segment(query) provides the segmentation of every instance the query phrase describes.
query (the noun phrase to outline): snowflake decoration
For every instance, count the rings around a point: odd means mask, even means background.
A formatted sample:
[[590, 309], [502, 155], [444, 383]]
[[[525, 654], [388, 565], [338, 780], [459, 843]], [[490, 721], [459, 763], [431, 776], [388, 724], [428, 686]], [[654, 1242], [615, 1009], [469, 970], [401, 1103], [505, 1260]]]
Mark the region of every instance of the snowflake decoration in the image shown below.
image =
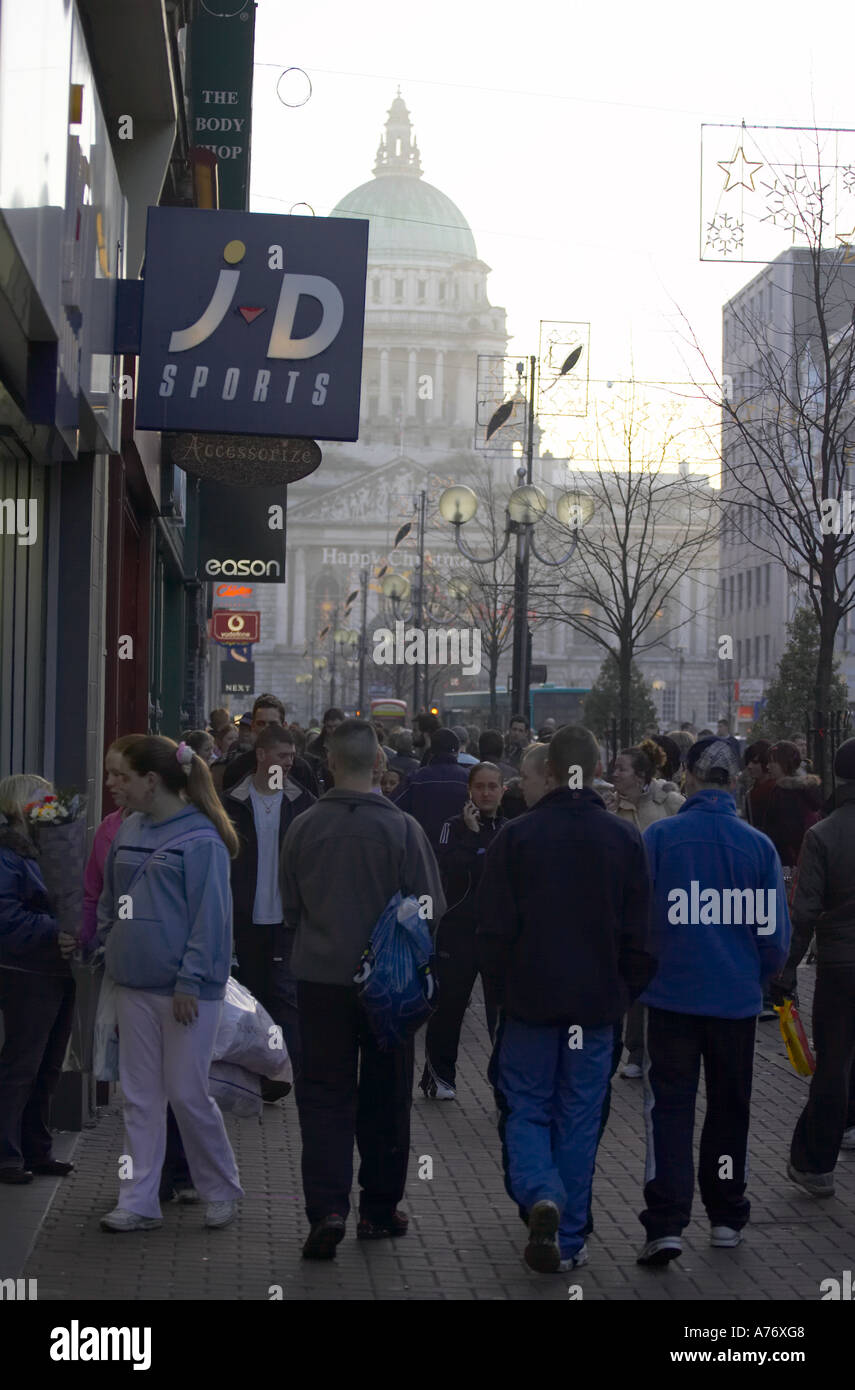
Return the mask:
[[793, 166], [793, 172], [775, 178], [773, 182], [763, 184], [768, 194], [766, 205], [769, 211], [760, 221], [768, 221], [774, 226], [780, 226], [790, 231], [794, 239], [798, 232], [806, 233], [822, 216], [825, 196], [830, 184], [817, 184], [804, 172], [799, 172], [799, 166]]
[[842, 172], [842, 182], [845, 189], [849, 194], [855, 194], [855, 166], [844, 166]]
[[708, 224], [708, 228], [705, 249], [719, 250], [723, 255], [728, 255], [738, 250], [742, 247], [744, 236], [744, 225], [733, 216], [724, 213]]

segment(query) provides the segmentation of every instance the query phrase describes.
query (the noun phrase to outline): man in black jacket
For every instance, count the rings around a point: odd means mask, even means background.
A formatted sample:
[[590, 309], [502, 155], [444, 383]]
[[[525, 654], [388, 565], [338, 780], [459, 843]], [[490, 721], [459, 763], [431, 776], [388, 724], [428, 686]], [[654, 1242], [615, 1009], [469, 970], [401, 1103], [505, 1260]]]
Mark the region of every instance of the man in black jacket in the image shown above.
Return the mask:
[[609, 813], [591, 785], [601, 763], [595, 735], [579, 725], [559, 729], [548, 745], [548, 791], [529, 813], [508, 823], [489, 849], [476, 904], [481, 975], [491, 983], [502, 1009], [490, 1071], [499, 1109], [506, 1187], [530, 1226], [525, 1261], [539, 1272], [565, 1271], [587, 1262], [584, 1238], [601, 1116], [611, 1070], [615, 1025], [652, 977], [656, 964], [645, 947], [649, 926], [651, 879], [639, 831]]
[[[270, 724], [259, 733], [253, 750], [257, 768], [224, 794], [223, 803], [241, 842], [238, 856], [232, 861], [231, 880], [233, 902], [234, 948], [237, 959], [236, 977], [251, 991], [282, 1029], [296, 1079], [299, 1073], [301, 1054], [297, 1014], [296, 985], [290, 968], [294, 933], [286, 924], [279, 882], [280, 851], [287, 831], [296, 817], [315, 803], [316, 798], [292, 780], [290, 773], [295, 754], [293, 734], [282, 726]], [[273, 1100], [284, 1094], [281, 1083], [262, 1082], [264, 1099]]]
[[393, 801], [403, 811], [413, 816], [424, 829], [434, 851], [438, 850], [441, 831], [446, 821], [461, 811], [467, 798], [468, 776], [466, 769], [460, 766], [457, 759], [459, 740], [450, 729], [440, 728], [430, 735], [430, 750], [428, 763], [412, 774], [403, 790], [396, 793]]
[[825, 819], [806, 831], [801, 850], [796, 889], [791, 911], [793, 932], [788, 962], [771, 988], [773, 1001], [781, 1002], [795, 993], [797, 968], [816, 932], [817, 970], [813, 1006], [813, 1034], [816, 1050], [816, 1065], [807, 1102], [794, 1131], [787, 1170], [790, 1178], [804, 1191], [820, 1198], [834, 1195], [834, 1170], [840, 1148], [855, 1149], [855, 913], [855, 737], [844, 742], [836, 753], [835, 770], [838, 782], [835, 810]]
[[[256, 771], [254, 744], [259, 734], [270, 724], [285, 726], [285, 709], [281, 701], [271, 694], [261, 694], [254, 702], [249, 733], [253, 746], [229, 760], [223, 772], [221, 797], [239, 782]], [[317, 759], [296, 755], [290, 769], [291, 778], [316, 798], [321, 792], [318, 775], [321, 765]]]
[[307, 743], [306, 753], [313, 761], [321, 790], [325, 792], [333, 788], [333, 779], [328, 764], [330, 741], [335, 731], [344, 720], [344, 713], [339, 707], [329, 707], [323, 715], [321, 732]]
[[[439, 927], [436, 942], [437, 974], [439, 1004], [428, 1025], [425, 1041], [425, 1068], [419, 1085], [427, 1099], [450, 1100], [456, 1099], [456, 1064], [461, 1027], [478, 971], [476, 935], [475, 897], [484, 866], [486, 852], [505, 820], [500, 808], [503, 790], [502, 774], [494, 764], [485, 762], [470, 767], [468, 778], [469, 798], [460, 814], [446, 821], [441, 832], [437, 857], [448, 907]], [[483, 986], [489, 1036], [494, 1037], [496, 1022], [496, 1004], [487, 983]]]

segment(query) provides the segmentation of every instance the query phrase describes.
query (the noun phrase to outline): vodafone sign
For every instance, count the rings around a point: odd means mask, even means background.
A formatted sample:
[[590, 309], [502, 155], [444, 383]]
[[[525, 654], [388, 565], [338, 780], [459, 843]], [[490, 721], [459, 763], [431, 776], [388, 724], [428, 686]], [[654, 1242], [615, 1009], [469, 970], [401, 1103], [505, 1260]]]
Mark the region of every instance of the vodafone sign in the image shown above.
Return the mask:
[[215, 610], [212, 615], [211, 632], [214, 641], [224, 645], [257, 643], [260, 639], [260, 611]]

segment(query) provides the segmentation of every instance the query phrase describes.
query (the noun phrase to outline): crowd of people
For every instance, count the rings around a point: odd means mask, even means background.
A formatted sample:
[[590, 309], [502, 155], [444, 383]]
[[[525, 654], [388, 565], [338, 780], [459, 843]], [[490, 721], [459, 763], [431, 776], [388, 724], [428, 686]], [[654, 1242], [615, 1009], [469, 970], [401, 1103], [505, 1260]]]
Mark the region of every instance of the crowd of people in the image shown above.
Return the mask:
[[[646, 1143], [640, 1265], [661, 1265], [679, 1256], [692, 1209], [694, 1114], [702, 1062], [707, 1086], [697, 1179], [714, 1247], [735, 1248], [749, 1219], [747, 1151], [756, 1023], [797, 992], [797, 968], [810, 950], [818, 967], [812, 1020], [816, 1068], [785, 1167], [792, 1182], [816, 1198], [833, 1196], [837, 1154], [855, 1143], [855, 738], [836, 751], [837, 796], [825, 804], [800, 739], [754, 743], [743, 752], [728, 730], [646, 730], [643, 741], [610, 757], [588, 728], [549, 721], [534, 737], [522, 715], [506, 731], [442, 727], [436, 715], [419, 714], [411, 729], [351, 718], [331, 707], [314, 730], [287, 723], [282, 701], [266, 693], [237, 721], [223, 708], [180, 740], [129, 733], [106, 752], [105, 785], [116, 806], [97, 829], [86, 869], [80, 931], [61, 931], [41, 875], [27, 812], [53, 790], [41, 777], [18, 775], [0, 781], [0, 1000], [6, 1032], [0, 1063], [0, 1182], [20, 1185], [73, 1168], [52, 1158], [49, 1110], [70, 1035], [75, 985], [70, 961], [102, 950], [119, 1020], [119, 1071], [130, 1169], [101, 1228], [126, 1233], [160, 1226], [163, 1201], [203, 1202], [209, 1228], [234, 1221], [243, 1192], [223, 1117], [207, 1086], [226, 982], [232, 973], [265, 1008], [287, 1044], [301, 1134], [308, 1259], [331, 1259], [347, 1229], [355, 1139], [360, 1157], [357, 1238], [371, 1240], [403, 1236], [416, 1039], [382, 1049], [369, 1026], [353, 977], [376, 922], [397, 892], [429, 904], [439, 1000], [425, 1031], [420, 1090], [427, 1102], [457, 1102], [459, 1037], [475, 983], [480, 975], [491, 1047], [490, 1072], [507, 1190], [527, 1227], [526, 1262], [541, 1273], [571, 1270], [587, 1263], [597, 1149], [609, 1118], [611, 1085], [626, 1048], [622, 1077], [643, 1082]], [[262, 1098], [275, 1105], [291, 1091], [290, 1082], [266, 1081]]]

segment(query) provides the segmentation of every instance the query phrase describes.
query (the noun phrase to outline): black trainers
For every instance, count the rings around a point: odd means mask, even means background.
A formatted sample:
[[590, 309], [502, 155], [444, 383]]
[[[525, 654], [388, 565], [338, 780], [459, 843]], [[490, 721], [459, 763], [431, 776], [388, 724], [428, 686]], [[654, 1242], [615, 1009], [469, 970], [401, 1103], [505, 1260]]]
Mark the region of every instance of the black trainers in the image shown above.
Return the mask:
[[33, 1174], [60, 1177], [68, 1176], [75, 1169], [73, 1164], [52, 1159], [30, 1162], [29, 1169]]
[[372, 1220], [360, 1215], [357, 1227], [357, 1240], [376, 1240], [403, 1236], [407, 1233], [409, 1221], [407, 1215], [399, 1211], [395, 1211], [390, 1218], [382, 1220]]
[[422, 1078], [419, 1084], [420, 1088], [427, 1099], [438, 1100], [456, 1100], [456, 1088], [437, 1077], [426, 1063]]
[[291, 1092], [293, 1083], [274, 1081], [268, 1078], [261, 1077], [261, 1097], [264, 1104], [272, 1105], [277, 1103]]
[[542, 1200], [535, 1203], [530, 1210], [528, 1220], [529, 1240], [524, 1253], [525, 1262], [534, 1270], [541, 1273], [558, 1273], [561, 1261], [557, 1237], [560, 1218], [559, 1208], [553, 1201]]
[[12, 1185], [22, 1185], [27, 1184], [33, 1181], [33, 1172], [22, 1167], [15, 1167], [7, 1166], [0, 1168], [0, 1182]]
[[335, 1256], [336, 1248], [345, 1235], [345, 1219], [337, 1213], [333, 1213], [314, 1225], [303, 1246], [302, 1255], [303, 1259], [320, 1260], [332, 1260]]

